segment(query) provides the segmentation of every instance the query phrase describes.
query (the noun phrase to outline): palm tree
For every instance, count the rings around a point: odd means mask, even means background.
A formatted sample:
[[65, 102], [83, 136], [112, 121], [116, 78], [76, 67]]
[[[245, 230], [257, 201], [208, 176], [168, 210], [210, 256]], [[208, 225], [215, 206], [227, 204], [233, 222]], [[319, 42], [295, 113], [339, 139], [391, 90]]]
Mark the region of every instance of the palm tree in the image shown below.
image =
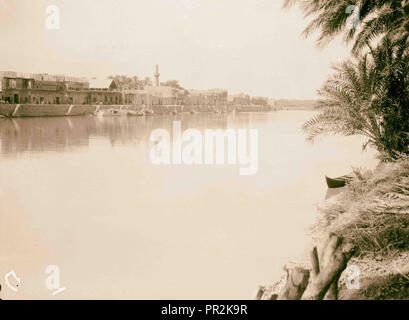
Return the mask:
[[142, 81], [144, 87], [145, 86], [152, 86], [152, 81], [150, 77], [144, 77], [146, 78]]
[[[336, 36], [343, 34], [344, 41], [348, 43], [354, 40], [353, 51], [356, 54], [369, 43], [379, 37], [401, 38], [409, 33], [409, 0], [303, 0], [285, 0], [284, 7], [288, 7], [298, 4], [304, 13], [306, 17], [311, 17], [312, 21], [308, 24], [303, 33], [307, 37], [315, 31], [320, 32], [317, 42], [320, 47], [324, 46]], [[351, 27], [351, 19], [359, 18], [360, 24], [356, 27]], [[358, 9], [358, 16], [354, 16], [351, 11], [352, 6]]]
[[409, 153], [409, 56], [406, 50], [407, 37], [395, 41], [386, 36], [376, 49], [369, 47], [369, 52], [342, 63], [334, 67], [335, 73], [318, 92], [322, 98], [319, 102], [320, 113], [305, 123], [303, 129], [308, 135], [308, 140], [313, 140], [324, 134], [332, 134], [353, 135], [358, 134], [366, 136], [368, 140], [363, 146], [370, 145], [378, 150], [385, 159], [396, 158], [397, 153]]

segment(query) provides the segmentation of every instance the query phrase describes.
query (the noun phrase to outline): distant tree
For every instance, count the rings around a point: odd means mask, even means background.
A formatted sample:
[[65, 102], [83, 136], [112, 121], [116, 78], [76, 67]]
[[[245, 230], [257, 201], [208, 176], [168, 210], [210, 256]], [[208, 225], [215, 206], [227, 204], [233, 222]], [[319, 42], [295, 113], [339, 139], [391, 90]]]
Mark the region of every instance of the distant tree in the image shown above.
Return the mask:
[[189, 95], [189, 91], [184, 88], [180, 85], [178, 80], [169, 80], [165, 82], [162, 82], [161, 85], [164, 86], [168, 86], [173, 88], [177, 90], [178, 91], [177, 95], [182, 96], [182, 97], [185, 96]]
[[[125, 75], [117, 75], [115, 76], [111, 75], [107, 78], [110, 79], [115, 79], [115, 80], [119, 86], [120, 89], [142, 89], [146, 86], [152, 86], [152, 81], [150, 77], [145, 77], [143, 80], [138, 78], [137, 76], [129, 77]], [[169, 86], [176, 89], [184, 91], [185, 96], [189, 92], [180, 85], [178, 80], [169, 80], [160, 84], [164, 86]]]
[[145, 86], [152, 86], [152, 81], [150, 77], [144, 77], [146, 78], [142, 81], [144, 87]]
[[251, 97], [251, 104], [256, 105], [267, 105], [268, 103], [268, 98], [262, 97]]
[[182, 90], [186, 90], [180, 85], [178, 80], [169, 80], [165, 82], [160, 83], [162, 84], [160, 85], [166, 86], [170, 86], [170, 87]]
[[121, 89], [138, 89], [143, 88], [144, 84], [144, 81], [139, 80], [137, 76], [129, 77], [125, 75], [120, 75], [112, 76], [112, 75], [107, 78], [109, 79], [114, 79], [118, 85], [120, 90]]

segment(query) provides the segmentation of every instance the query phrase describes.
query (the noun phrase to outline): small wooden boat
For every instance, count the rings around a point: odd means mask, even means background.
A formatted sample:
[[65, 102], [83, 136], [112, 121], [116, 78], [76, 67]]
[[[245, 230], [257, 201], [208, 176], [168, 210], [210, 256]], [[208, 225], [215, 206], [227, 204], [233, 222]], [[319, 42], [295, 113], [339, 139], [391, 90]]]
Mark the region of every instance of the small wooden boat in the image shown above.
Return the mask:
[[111, 109], [108, 109], [104, 110], [99, 110], [94, 113], [95, 115], [99, 117], [114, 116], [125, 116], [128, 114], [126, 110]]
[[353, 177], [349, 175], [345, 175], [340, 177], [334, 178], [330, 178], [326, 176], [325, 177], [328, 188], [340, 188], [345, 186], [352, 178]]
[[154, 111], [150, 108], [148, 108], [144, 106], [139, 110], [138, 111], [132, 110], [127, 110], [127, 115], [130, 116], [140, 116], [153, 115], [154, 113]]
[[149, 108], [148, 108], [146, 109], [145, 110], [145, 115], [153, 115], [154, 113], [153, 109]]
[[144, 110], [139, 111], [129, 110], [128, 109], [127, 115], [130, 116], [144, 116], [145, 114]]

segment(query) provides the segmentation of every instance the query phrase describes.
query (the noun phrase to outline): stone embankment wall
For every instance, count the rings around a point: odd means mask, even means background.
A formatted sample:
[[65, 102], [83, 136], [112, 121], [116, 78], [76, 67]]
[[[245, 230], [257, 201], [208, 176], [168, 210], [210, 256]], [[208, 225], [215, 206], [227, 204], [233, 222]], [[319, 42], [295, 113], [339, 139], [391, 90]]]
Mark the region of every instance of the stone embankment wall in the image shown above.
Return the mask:
[[[143, 106], [137, 105], [72, 105], [50, 104], [0, 104], [0, 115], [8, 117], [36, 117], [59, 116], [75, 116], [91, 114], [98, 110], [117, 109], [139, 111], [143, 109]], [[256, 112], [271, 111], [271, 106], [234, 106], [230, 105], [226, 106], [200, 105], [154, 105], [147, 108], [152, 109], [154, 114], [166, 114], [186, 112], [188, 113], [205, 112], [230, 112], [234, 110], [241, 112]]]

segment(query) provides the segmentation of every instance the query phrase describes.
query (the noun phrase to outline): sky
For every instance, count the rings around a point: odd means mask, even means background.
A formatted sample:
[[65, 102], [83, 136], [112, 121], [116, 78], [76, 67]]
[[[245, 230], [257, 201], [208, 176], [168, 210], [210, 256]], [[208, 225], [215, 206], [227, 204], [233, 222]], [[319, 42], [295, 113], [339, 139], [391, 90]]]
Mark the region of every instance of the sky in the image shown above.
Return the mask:
[[[124, 75], [153, 78], [154, 68], [158, 63], [162, 81], [177, 79], [184, 88], [192, 89], [226, 88], [231, 94], [244, 92], [254, 95], [274, 98], [307, 99], [317, 98], [316, 92], [331, 73], [331, 64], [348, 58], [348, 49], [337, 39], [324, 49], [316, 48], [314, 36], [305, 40], [301, 33], [307, 22], [297, 8], [286, 10], [282, 9], [283, 0], [0, 0], [0, 70], [104, 78], [110, 75]], [[60, 28], [51, 30], [46, 27], [47, 9], [52, 4], [59, 8]]]

